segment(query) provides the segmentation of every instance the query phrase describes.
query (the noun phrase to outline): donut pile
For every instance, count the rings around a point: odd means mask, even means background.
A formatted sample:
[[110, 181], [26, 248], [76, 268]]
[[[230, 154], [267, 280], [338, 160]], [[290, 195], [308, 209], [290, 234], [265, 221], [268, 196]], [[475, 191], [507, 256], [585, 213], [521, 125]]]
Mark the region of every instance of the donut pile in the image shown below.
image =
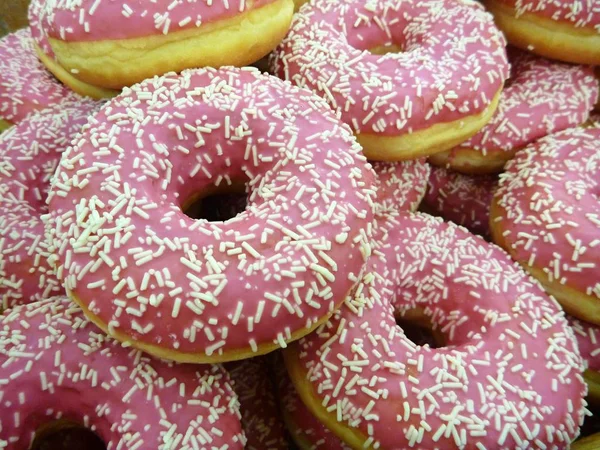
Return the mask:
[[473, 449], [600, 449], [600, 435], [588, 433], [600, 402], [600, 121], [598, 116], [600, 68], [600, 1], [532, 0], [257, 0], [120, 2], [109, 0], [31, 0], [28, 26], [0, 39], [0, 449], [216, 450]]

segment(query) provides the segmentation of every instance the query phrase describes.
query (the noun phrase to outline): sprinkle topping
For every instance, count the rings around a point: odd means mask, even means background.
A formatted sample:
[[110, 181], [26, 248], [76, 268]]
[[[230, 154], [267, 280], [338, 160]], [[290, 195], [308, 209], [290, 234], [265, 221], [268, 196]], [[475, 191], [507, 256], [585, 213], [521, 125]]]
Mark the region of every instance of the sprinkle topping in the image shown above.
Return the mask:
[[[581, 376], [583, 365], [571, 330], [560, 307], [500, 249], [454, 225], [441, 222], [429, 216], [403, 214], [390, 224], [380, 224], [386, 231], [375, 250], [372, 264], [353, 293], [329, 322], [299, 342], [298, 362], [306, 372], [306, 379], [324, 407], [346, 426], [358, 429], [365, 439], [364, 448], [503, 448], [560, 449], [578, 435], [584, 412], [586, 387]], [[420, 311], [445, 338], [445, 347], [434, 349], [413, 344], [394, 320], [410, 311]]]
[[548, 282], [566, 285], [592, 297], [600, 298], [600, 198], [600, 128], [574, 128], [541, 139], [517, 153], [516, 157], [507, 164], [506, 172], [500, 176], [499, 186], [495, 198], [501, 214], [493, 219], [501, 230], [502, 238], [511, 254], [517, 261], [542, 270]]
[[100, 103], [81, 98], [75, 94], [70, 94], [57, 104], [40, 112], [36, 112], [0, 136], [0, 311], [20, 303], [36, 301], [64, 292], [48, 262], [49, 253], [44, 236], [44, 225], [39, 217], [47, 211], [46, 201], [51, 178], [55, 171], [62, 153], [87, 121], [89, 115], [100, 107]]
[[[206, 359], [228, 359], [226, 352], [237, 348], [256, 352], [262, 344], [285, 346], [296, 332], [305, 333], [338, 305], [356, 282], [351, 275], [360, 273], [370, 252], [368, 231], [373, 217], [375, 176], [351, 133], [318, 96], [250, 68], [194, 70], [144, 81], [107, 103], [77, 143], [64, 154], [50, 192], [47, 237], [52, 243], [59, 280], [109, 328], [145, 343]], [[224, 223], [192, 219], [181, 212], [195, 197], [232, 189], [245, 184], [249, 204], [244, 212]]]
[[179, 365], [154, 359], [138, 351], [123, 347], [116, 341], [107, 337], [84, 317], [80, 309], [65, 297], [56, 297], [36, 303], [13, 308], [0, 317], [0, 399], [1, 410], [14, 412], [0, 416], [0, 449], [25, 450], [29, 448], [31, 437], [40, 426], [61, 418], [66, 418], [84, 424], [98, 435], [112, 449], [135, 450], [149, 449], [168, 450], [189, 450], [201, 448], [214, 450], [243, 449], [245, 441], [240, 425], [239, 404], [222, 366]]
[[38, 59], [34, 49], [31, 33], [28, 29], [22, 29], [5, 37], [0, 40], [0, 118], [13, 123], [19, 122], [31, 113], [55, 104], [68, 95], [69, 90], [58, 82], [45, 68]]
[[497, 176], [469, 176], [440, 167], [434, 167], [431, 171], [428, 190], [423, 202], [434, 212], [445, 219], [466, 227], [474, 233], [489, 237], [490, 231], [489, 226], [490, 208], [498, 178]]
[[578, 343], [579, 350], [586, 363], [588, 369], [595, 371], [600, 372], [600, 331], [597, 326], [593, 325], [570, 316], [568, 316], [569, 323], [573, 330]]
[[593, 68], [584, 66], [565, 64], [549, 60], [511, 48], [509, 52], [509, 58], [511, 65], [511, 78], [502, 93], [498, 108], [493, 118], [480, 132], [450, 152], [450, 158], [462, 149], [474, 149], [484, 156], [496, 153], [510, 153], [509, 157], [517, 150], [546, 135], [579, 125], [586, 121], [598, 98], [599, 91], [598, 82], [595, 78]]
[[413, 160], [393, 163], [383, 162], [374, 162], [373, 167], [378, 178], [377, 211], [378, 214], [384, 214], [392, 210], [411, 211], [415, 211], [419, 206], [427, 188], [427, 181], [430, 172], [430, 168], [425, 159]]
[[[274, 73], [300, 86], [309, 87], [323, 97], [357, 133], [397, 136], [430, 127], [438, 123], [455, 121], [485, 111], [509, 75], [504, 38], [495, 26], [492, 18], [479, 3], [469, 0], [422, 0], [416, 1], [376, 0], [314, 0], [295, 15], [290, 33], [273, 54], [271, 65]], [[379, 55], [368, 52], [374, 48], [400, 48], [402, 52]]]
[[232, 17], [236, 15], [256, 9], [274, 2], [276, 0], [160, 0], [129, 2], [106, 0], [45, 0], [39, 13], [44, 17], [44, 26], [49, 37], [66, 41], [92, 41], [115, 40], [149, 36], [160, 34], [166, 35], [174, 32], [196, 28]]
[[556, 21], [571, 23], [578, 28], [589, 28], [594, 30], [600, 34], [600, 6], [596, 0], [570, 0], [566, 1], [554, 0], [493, 0], [515, 9], [517, 17], [526, 14], [531, 14]]

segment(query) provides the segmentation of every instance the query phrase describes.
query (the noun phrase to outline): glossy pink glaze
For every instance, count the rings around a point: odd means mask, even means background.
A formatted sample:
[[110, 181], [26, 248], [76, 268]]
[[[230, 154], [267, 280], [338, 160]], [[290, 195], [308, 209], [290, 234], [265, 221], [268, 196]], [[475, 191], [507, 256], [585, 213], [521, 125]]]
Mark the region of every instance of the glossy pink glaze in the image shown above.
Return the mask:
[[490, 235], [489, 219], [490, 215], [490, 208], [493, 197], [493, 193], [498, 181], [498, 176], [469, 176], [440, 167], [434, 167], [431, 171], [427, 193], [422, 201], [431, 212], [437, 214], [445, 219], [466, 227], [473, 232], [486, 237]]
[[284, 365], [283, 360], [278, 361], [277, 373], [278, 377], [278, 389], [280, 400], [281, 408], [291, 422], [292, 429], [287, 428], [294, 441], [311, 445], [306, 449], [299, 447], [303, 450], [350, 450], [350, 448], [318, 420], [302, 402], [293, 384], [288, 375]]
[[44, 18], [43, 25], [50, 37], [66, 41], [95, 41], [125, 39], [171, 33], [188, 29], [199, 28], [207, 24], [212, 24], [261, 7], [271, 3], [276, 0], [172, 0], [132, 1], [128, 2], [109, 0], [45, 0], [39, 13]]
[[[459, 120], [485, 111], [509, 75], [504, 38], [494, 25], [492, 18], [479, 3], [469, 0], [412, 0], [400, 2], [393, 0], [370, 1], [352, 0], [338, 2], [315, 0], [295, 14], [291, 30], [286, 38], [273, 54], [271, 65], [274, 73], [300, 86], [311, 88], [328, 101], [356, 133], [396, 136], [431, 127], [435, 124]], [[390, 44], [400, 46], [404, 52], [373, 55], [367, 49]]]
[[494, 197], [506, 215], [495, 219], [503, 231], [503, 238], [516, 260], [544, 271], [549, 282], [557, 281], [581, 292], [600, 299], [600, 210], [600, 128], [574, 128], [541, 139], [517, 153], [516, 157], [507, 164], [506, 172], [500, 176], [499, 187]]
[[569, 23], [578, 28], [590, 28], [595, 30], [600, 34], [600, 10], [596, 0], [493, 0], [496, 2], [515, 9], [517, 16], [527, 13], [560, 22]]
[[243, 449], [245, 440], [241, 428], [238, 403], [225, 371], [219, 365], [179, 365], [154, 359], [130, 348], [124, 348], [118, 342], [107, 337], [84, 317], [80, 309], [65, 297], [56, 297], [36, 303], [13, 308], [0, 317], [0, 392], [0, 448], [8, 450], [27, 450], [37, 429], [60, 418], [84, 425], [95, 432], [111, 449], [151, 449], [164, 450], [204, 448], [209, 449]]
[[579, 350], [589, 369], [595, 371], [600, 372], [600, 331], [597, 326], [593, 325], [570, 316], [568, 316], [569, 323], [573, 330], [578, 343]]
[[55, 56], [47, 37], [47, 30], [43, 27], [44, 22], [42, 13], [45, 0], [31, 0], [28, 11], [28, 17], [30, 32], [34, 41], [43, 52], [46, 55], [54, 59]]
[[427, 182], [430, 172], [430, 167], [425, 159], [413, 160], [393, 163], [383, 162], [373, 162], [372, 164], [378, 179], [377, 208], [377, 213], [384, 213], [394, 209], [408, 211], [415, 211], [419, 206], [427, 188]]
[[[582, 378], [583, 364], [572, 333], [561, 309], [529, 276], [500, 249], [454, 225], [429, 216], [404, 213], [390, 223], [379, 223], [385, 232], [379, 242], [377, 254], [355, 291], [327, 324], [299, 342], [299, 363], [307, 372], [306, 376], [318, 398], [347, 426], [357, 428], [374, 448], [389, 449], [410, 448], [564, 449], [578, 434], [584, 415], [586, 386]], [[394, 318], [420, 308], [445, 338], [447, 345], [436, 349], [415, 344], [407, 338]]]
[[289, 450], [284, 423], [281, 417], [276, 396], [276, 387], [268, 364], [267, 357], [256, 357], [242, 361], [227, 363], [225, 367], [233, 381], [233, 388], [239, 398], [242, 417], [242, 426], [247, 439], [245, 450]]
[[99, 109], [101, 103], [79, 97], [71, 93], [57, 104], [39, 112], [35, 112], [0, 136], [0, 311], [18, 304], [41, 300], [50, 296], [65, 293], [48, 262], [49, 252], [44, 237], [44, 225], [39, 216], [47, 212], [46, 200], [50, 186], [50, 180], [59, 162], [62, 153], [87, 122], [89, 115]]
[[[250, 68], [217, 70], [208, 68], [147, 80], [110, 101], [96, 117], [96, 122], [62, 158], [49, 199], [50, 214], [46, 228], [48, 240], [53, 241], [59, 279], [109, 327], [138, 340], [168, 349], [216, 356], [234, 349], [256, 351], [261, 344], [274, 343], [284, 347], [293, 332], [304, 330], [336, 308], [354, 285], [354, 277], [362, 271], [371, 247], [367, 232], [373, 219], [375, 175], [351, 133], [318, 96]], [[247, 210], [224, 223], [190, 219], [182, 211], [182, 204], [211, 188], [227, 188], [232, 182], [245, 183], [249, 197]]]
[[30, 114], [56, 104], [71, 92], [51, 75], [37, 57], [34, 50], [31, 32], [25, 28], [0, 39], [0, 118], [13, 123], [18, 123]]
[[476, 135], [450, 151], [450, 159], [462, 149], [475, 149], [484, 156], [515, 151], [536, 140], [549, 134], [580, 125], [586, 121], [598, 98], [599, 90], [598, 83], [592, 67], [566, 64], [549, 60], [511, 48], [508, 54], [511, 65], [511, 78], [502, 93], [497, 111], [489, 123]]

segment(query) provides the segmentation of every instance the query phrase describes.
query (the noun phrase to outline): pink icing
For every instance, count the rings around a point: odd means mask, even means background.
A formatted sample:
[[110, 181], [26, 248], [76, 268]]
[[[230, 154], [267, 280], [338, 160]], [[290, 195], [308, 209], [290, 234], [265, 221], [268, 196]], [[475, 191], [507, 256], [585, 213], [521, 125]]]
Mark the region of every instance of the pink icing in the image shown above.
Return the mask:
[[267, 357], [258, 357], [236, 362], [227, 363], [225, 366], [233, 382], [233, 387], [239, 399], [242, 418], [242, 424], [247, 440], [245, 450], [288, 450], [289, 446], [286, 437], [284, 424], [281, 418], [275, 390], [275, 384], [272, 379]]
[[[96, 117], [96, 122], [63, 157], [50, 194], [46, 236], [52, 242], [59, 279], [113, 331], [120, 331], [135, 339], [177, 351], [216, 356], [233, 349], [257, 350], [260, 345], [276, 343], [284, 348], [292, 333], [311, 327], [337, 306], [354, 285], [354, 276], [362, 271], [370, 249], [368, 231], [373, 217], [375, 175], [351, 133], [318, 96], [250, 68], [217, 70], [208, 68], [159, 77], [140, 83], [109, 102]], [[245, 183], [249, 198], [246, 211], [223, 223], [191, 219], [182, 213], [182, 206], [196, 194], [234, 182]]]
[[128, 2], [109, 0], [75, 0], [71, 1], [55, 0], [43, 1], [42, 7], [39, 12], [44, 27], [50, 37], [67, 41], [95, 41], [125, 39], [164, 34], [195, 28], [200, 28], [204, 25], [221, 21], [262, 7], [276, 0], [161, 0]]
[[599, 94], [598, 82], [591, 67], [566, 64], [552, 61], [511, 48], [508, 54], [511, 65], [511, 78], [502, 93], [497, 111], [489, 123], [476, 135], [450, 151], [450, 159], [463, 149], [473, 149], [479, 151], [483, 156], [506, 152], [512, 152], [546, 135], [582, 124], [587, 120]]
[[493, 192], [497, 184], [498, 176], [469, 176], [440, 167], [434, 167], [431, 171], [428, 191], [422, 202], [432, 211], [445, 219], [466, 227], [473, 232], [485, 236], [490, 236], [489, 220], [490, 216], [490, 208], [493, 197]]
[[527, 13], [556, 21], [571, 23], [578, 28], [590, 28], [595, 30], [600, 34], [600, 8], [595, 0], [493, 0], [504, 5], [515, 9], [518, 16]]
[[89, 115], [99, 108], [100, 103], [81, 98], [75, 94], [70, 94], [58, 103], [40, 112], [34, 113], [0, 136], [0, 310], [22, 303], [35, 301], [65, 292], [48, 264], [49, 253], [44, 237], [44, 225], [39, 217], [47, 211], [46, 200], [51, 178], [59, 162], [61, 154], [87, 121]]
[[54, 59], [55, 56], [47, 36], [46, 31], [43, 26], [42, 9], [45, 3], [45, 0], [31, 0], [28, 11], [28, 17], [30, 32], [33, 39], [37, 46], [42, 50], [45, 55]]
[[573, 330], [578, 343], [579, 350], [589, 369], [600, 372], [600, 333], [597, 326], [593, 325], [570, 316], [568, 316], [569, 323]]
[[[355, 291], [328, 323], [299, 342], [299, 364], [307, 371], [306, 378], [323, 405], [339, 417], [343, 425], [358, 429], [368, 439], [364, 447], [377, 448], [562, 449], [578, 435], [584, 414], [586, 387], [582, 378], [583, 364], [572, 333], [560, 307], [501, 250], [456, 226], [425, 215], [403, 214], [391, 225], [381, 223], [387, 230], [385, 239], [379, 242], [379, 256], [370, 260], [370, 265]], [[416, 308], [421, 309], [446, 339], [446, 347], [418, 346], [408, 339], [394, 318]]]
[[427, 181], [430, 172], [430, 168], [425, 159], [419, 159], [417, 160], [405, 161], [393, 163], [383, 162], [374, 162], [373, 166], [378, 179], [377, 208], [378, 213], [384, 213], [393, 210], [415, 211], [421, 202], [427, 188]]
[[278, 362], [277, 372], [279, 383], [279, 395], [281, 399], [281, 409], [291, 418], [293, 429], [288, 430], [293, 439], [305, 444], [308, 443], [311, 447], [305, 448], [299, 447], [303, 450], [350, 450], [350, 448], [318, 420], [302, 402], [293, 384], [288, 375], [282, 360]]
[[600, 204], [598, 200], [600, 193], [600, 128], [574, 128], [541, 139], [517, 153], [516, 157], [507, 164], [506, 172], [500, 176], [499, 188], [496, 193], [496, 201], [505, 212], [505, 216], [494, 218], [503, 231], [503, 238], [516, 260], [544, 271], [549, 282], [557, 281], [586, 294], [600, 298]]
[[[296, 14], [289, 34], [273, 55], [271, 65], [274, 73], [300, 86], [311, 88], [328, 101], [356, 133], [396, 136], [431, 127], [435, 124], [463, 119], [485, 110], [508, 77], [504, 38], [494, 25], [492, 17], [476, 2], [468, 0], [375, 1], [351, 0], [336, 3], [328, 0], [315, 0]], [[380, 56], [369, 53], [368, 48], [391, 44], [400, 46], [404, 51]]]
[[13, 123], [18, 123], [31, 113], [55, 104], [68, 95], [69, 90], [51, 75], [38, 59], [33, 48], [33, 42], [30, 30], [24, 29], [0, 39], [0, 118]]
[[203, 448], [243, 449], [245, 439], [241, 429], [238, 403], [226, 373], [219, 365], [179, 365], [154, 359], [135, 350], [123, 347], [116, 341], [107, 337], [84, 317], [80, 309], [65, 297], [56, 297], [33, 304], [15, 307], [0, 317], [0, 386], [5, 386], [0, 393], [0, 449], [27, 450], [37, 428], [60, 418], [83, 424], [96, 433], [110, 449], [150, 449], [165, 450]]

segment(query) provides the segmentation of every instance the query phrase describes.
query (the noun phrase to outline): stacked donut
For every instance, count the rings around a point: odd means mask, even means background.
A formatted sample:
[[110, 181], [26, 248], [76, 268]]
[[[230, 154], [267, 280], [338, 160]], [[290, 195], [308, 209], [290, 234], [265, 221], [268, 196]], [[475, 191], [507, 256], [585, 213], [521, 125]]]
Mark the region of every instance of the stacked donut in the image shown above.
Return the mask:
[[592, 112], [599, 99], [600, 4], [556, 1], [392, 0], [281, 0], [116, 2], [107, 0], [31, 0], [28, 27], [0, 39], [0, 319], [0, 449], [92, 448], [141, 450], [252, 449], [536, 449], [599, 448], [598, 436], [579, 437], [600, 399], [600, 334], [600, 128]]

